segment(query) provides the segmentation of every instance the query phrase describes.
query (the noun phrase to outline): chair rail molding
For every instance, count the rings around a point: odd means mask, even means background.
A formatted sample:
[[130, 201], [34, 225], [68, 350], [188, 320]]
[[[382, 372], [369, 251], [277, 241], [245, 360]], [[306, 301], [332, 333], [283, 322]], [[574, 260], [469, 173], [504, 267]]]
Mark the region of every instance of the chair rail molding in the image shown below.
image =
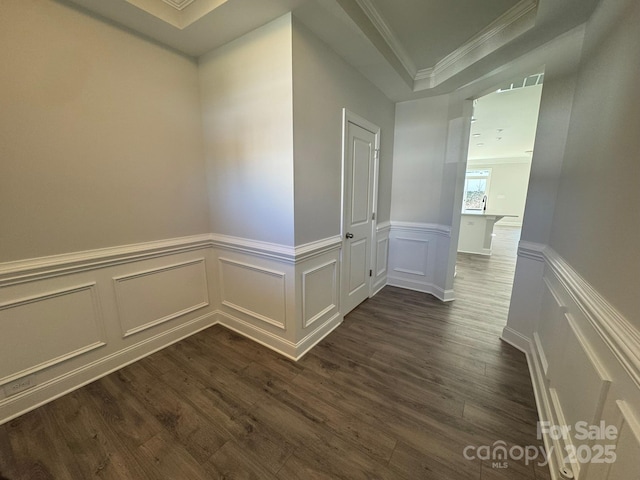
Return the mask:
[[[549, 457], [552, 479], [563, 479], [560, 469], [567, 469], [582, 480], [605, 480], [617, 478], [630, 478], [637, 473], [637, 456], [640, 452], [640, 430], [635, 419], [640, 417], [640, 330], [626, 318], [566, 260], [549, 246], [521, 241], [518, 251], [519, 260], [516, 277], [520, 276], [520, 283], [516, 282], [510, 311], [526, 318], [529, 325], [510, 315], [509, 323], [503, 330], [502, 339], [525, 353], [528, 360], [540, 421], [574, 429], [579, 420], [591, 425], [606, 424], [616, 426], [620, 435], [615, 442], [609, 441], [619, 455], [614, 465], [601, 465], [594, 463], [566, 462], [569, 452], [583, 446], [590, 449], [608, 444], [606, 440], [593, 439], [589, 441], [573, 436], [558, 439], [543, 432], [543, 438], [548, 452], [555, 452]], [[532, 290], [540, 290], [539, 308], [535, 310], [527, 297]], [[519, 328], [531, 328], [531, 334], [522, 333]], [[531, 314], [522, 309], [524, 304], [535, 313]], [[633, 426], [635, 431], [628, 433]]]

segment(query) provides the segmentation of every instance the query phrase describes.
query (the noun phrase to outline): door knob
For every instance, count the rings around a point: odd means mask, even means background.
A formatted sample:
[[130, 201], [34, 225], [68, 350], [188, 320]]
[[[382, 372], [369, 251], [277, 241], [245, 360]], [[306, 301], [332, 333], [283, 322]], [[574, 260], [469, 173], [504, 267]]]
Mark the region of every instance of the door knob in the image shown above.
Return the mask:
[[351, 233], [347, 232], [345, 236], [348, 239], [350, 239], [354, 237], [355, 236]]

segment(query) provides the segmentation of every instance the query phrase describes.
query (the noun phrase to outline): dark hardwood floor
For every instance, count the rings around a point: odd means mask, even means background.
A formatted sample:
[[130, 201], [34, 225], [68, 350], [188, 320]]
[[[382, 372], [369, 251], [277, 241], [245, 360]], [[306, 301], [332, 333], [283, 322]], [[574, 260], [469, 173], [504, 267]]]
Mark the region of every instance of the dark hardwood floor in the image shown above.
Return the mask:
[[490, 258], [459, 254], [455, 302], [446, 305], [425, 294], [388, 287], [347, 316], [345, 323], [296, 364], [219, 326], [210, 328], [0, 427], [0, 478], [16, 479], [337, 479], [514, 479], [550, 479], [548, 469], [510, 460], [507, 468], [492, 468], [491, 461], [467, 460], [462, 455], [466, 446], [492, 445], [502, 439], [508, 446], [540, 445], [536, 437], [537, 416], [525, 357], [497, 338], [506, 321], [519, 230], [497, 227], [494, 255]]

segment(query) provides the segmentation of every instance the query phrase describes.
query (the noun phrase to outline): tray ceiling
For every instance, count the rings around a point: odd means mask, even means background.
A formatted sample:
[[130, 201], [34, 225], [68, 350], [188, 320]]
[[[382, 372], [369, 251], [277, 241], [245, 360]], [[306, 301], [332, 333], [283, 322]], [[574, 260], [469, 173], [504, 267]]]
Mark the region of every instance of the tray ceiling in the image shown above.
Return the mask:
[[450, 92], [480, 78], [581, 24], [588, 18], [598, 0], [486, 0], [479, 1], [458, 0], [57, 0], [66, 3], [73, 3], [192, 57], [198, 57], [289, 12], [385, 93], [390, 99], [398, 101]]

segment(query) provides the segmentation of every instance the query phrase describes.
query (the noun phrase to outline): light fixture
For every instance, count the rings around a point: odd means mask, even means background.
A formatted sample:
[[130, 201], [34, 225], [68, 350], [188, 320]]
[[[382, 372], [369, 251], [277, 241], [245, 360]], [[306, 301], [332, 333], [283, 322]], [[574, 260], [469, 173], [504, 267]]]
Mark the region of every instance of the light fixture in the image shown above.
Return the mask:
[[534, 153], [533, 152], [533, 150], [528, 150], [526, 151], [525, 152], [525, 153], [530, 154]]
[[477, 143], [477, 146], [480, 147], [484, 146], [484, 143]]
[[475, 133], [474, 132], [473, 137], [479, 137], [482, 135], [479, 133]]

